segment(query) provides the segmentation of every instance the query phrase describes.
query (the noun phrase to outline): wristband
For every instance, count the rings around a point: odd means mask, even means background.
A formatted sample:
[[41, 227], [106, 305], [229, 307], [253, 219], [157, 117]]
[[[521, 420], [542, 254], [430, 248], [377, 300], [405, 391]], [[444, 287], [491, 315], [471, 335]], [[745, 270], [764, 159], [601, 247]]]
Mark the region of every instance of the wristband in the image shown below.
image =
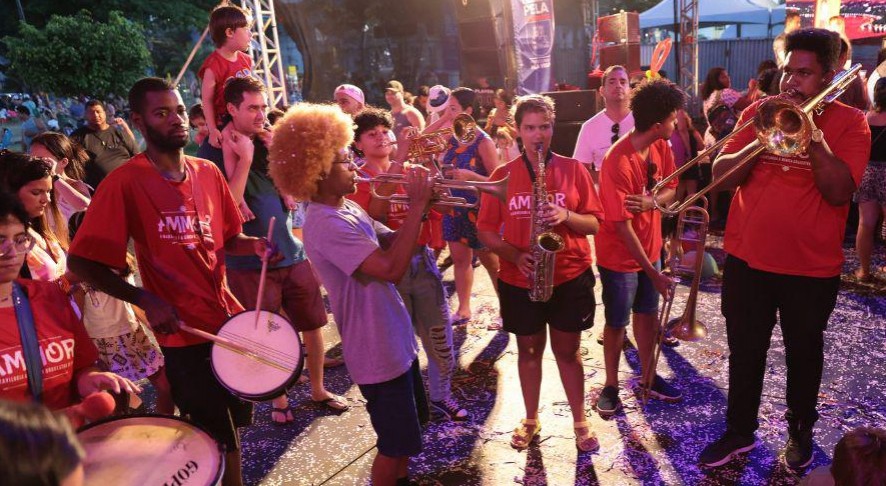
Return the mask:
[[566, 217], [564, 221], [564, 223], [568, 222], [570, 215], [570, 210], [566, 209], [567, 213]]

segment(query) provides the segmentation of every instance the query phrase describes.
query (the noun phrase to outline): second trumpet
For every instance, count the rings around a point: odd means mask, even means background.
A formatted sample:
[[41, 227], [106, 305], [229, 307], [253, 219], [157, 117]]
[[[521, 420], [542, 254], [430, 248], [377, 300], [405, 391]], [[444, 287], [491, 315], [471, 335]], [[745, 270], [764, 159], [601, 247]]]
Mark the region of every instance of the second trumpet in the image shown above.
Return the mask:
[[[498, 181], [483, 182], [454, 180], [440, 177], [435, 177], [433, 186], [434, 196], [431, 202], [435, 205], [472, 208], [479, 206], [480, 193], [487, 193], [503, 201], [505, 200], [507, 188], [507, 177]], [[406, 185], [405, 175], [400, 174], [381, 174], [370, 178], [360, 177], [356, 179], [358, 183], [368, 183], [373, 197], [394, 203], [409, 204], [408, 196], [397, 191], [389, 195], [384, 195], [377, 192], [379, 185], [385, 184]], [[450, 191], [450, 190], [466, 190], [474, 192], [477, 196], [472, 203], [463, 197], [451, 196]]]

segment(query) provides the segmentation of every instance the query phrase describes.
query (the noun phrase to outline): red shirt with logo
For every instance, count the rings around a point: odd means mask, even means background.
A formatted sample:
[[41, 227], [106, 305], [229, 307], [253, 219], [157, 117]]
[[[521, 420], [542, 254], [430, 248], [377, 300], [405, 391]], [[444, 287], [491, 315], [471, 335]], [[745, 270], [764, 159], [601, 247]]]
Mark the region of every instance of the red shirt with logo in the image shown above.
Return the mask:
[[[406, 218], [409, 205], [398, 202], [390, 202], [386, 221], [384, 223], [386, 226], [395, 231], [401, 227]], [[369, 209], [369, 205], [372, 199], [370, 184], [367, 182], [359, 182], [357, 185], [357, 191], [353, 194], [348, 195], [347, 198], [352, 200], [358, 204], [368, 213]], [[422, 224], [417, 244], [421, 246], [429, 244], [432, 236], [432, 230], [431, 225], [435, 221], [442, 221], [442, 215], [436, 211], [432, 210], [428, 214], [428, 221]], [[359, 169], [366, 177], [375, 177], [380, 174], [373, 171], [365, 165]], [[397, 184], [397, 189], [394, 194], [404, 196], [406, 196], [405, 186], [402, 184]]]
[[[501, 232], [504, 241], [524, 252], [530, 251], [531, 216], [535, 209], [531, 206], [533, 183], [522, 156], [498, 168], [491, 174], [490, 181], [498, 181], [508, 176], [506, 202], [488, 194], [481, 194], [481, 204], [477, 224], [478, 231]], [[603, 211], [587, 169], [577, 160], [554, 154], [545, 167], [545, 180], [549, 201], [578, 214], [591, 214], [602, 219]], [[573, 231], [565, 224], [559, 224], [551, 229], [563, 237], [566, 247], [555, 256], [554, 286], [558, 285], [576, 278], [593, 264], [587, 236]], [[499, 277], [509, 285], [530, 289], [529, 279], [521, 273], [514, 263], [501, 259]]]
[[[218, 168], [212, 162], [185, 156], [186, 178], [179, 182], [165, 179], [144, 154], [139, 154], [109, 175], [95, 195], [70, 249], [71, 254], [119, 269], [125, 268], [127, 244], [130, 236], [134, 241], [143, 287], [173, 305], [183, 321], [193, 327], [215, 334], [228, 316], [244, 310], [228, 288], [225, 273], [224, 243], [241, 232], [240, 213]], [[156, 334], [161, 346], [178, 347], [206, 341], [181, 330], [173, 335]]]
[[238, 78], [247, 77], [253, 75], [253, 63], [251, 58], [244, 52], [236, 52], [236, 61], [230, 61], [226, 59], [215, 50], [206, 59], [198, 71], [198, 76], [202, 81], [206, 70], [211, 70], [215, 76], [215, 84], [213, 96], [213, 105], [216, 125], [220, 127], [222, 115], [226, 113], [226, 103], [224, 97], [224, 89], [226, 81], [231, 78]]
[[[724, 239], [724, 251], [747, 262], [750, 267], [759, 270], [782, 274], [825, 278], [840, 275], [844, 257], [842, 247], [849, 204], [833, 206], [826, 202], [815, 184], [809, 157], [805, 154], [786, 157], [764, 151], [758, 158], [746, 179], [738, 188], [730, 208]], [[834, 155], [846, 164], [856, 184], [859, 184], [870, 155], [871, 139], [870, 131], [863, 112], [838, 102], [828, 106], [821, 115], [814, 115], [813, 120], [816, 126], [823, 131], [824, 139]], [[739, 152], [756, 138], [752, 126], [736, 134], [723, 148], [722, 154]], [[760, 102], [745, 109], [738, 122], [754, 117]]]
[[[32, 310], [43, 366], [43, 403], [50, 409], [57, 410], [71, 405], [77, 401], [77, 388], [73, 380], [78, 371], [91, 367], [97, 362], [98, 354], [82, 323], [76, 316], [68, 299], [54, 283], [22, 279], [18, 281], [26, 292]], [[0, 308], [0, 398], [22, 402], [31, 400], [31, 393], [28, 384], [26, 366], [14, 306]]]
[[[631, 254], [626, 244], [616, 231], [616, 222], [629, 221], [649, 260], [653, 262], [659, 260], [662, 246], [661, 215], [656, 209], [636, 214], [628, 211], [625, 207], [625, 201], [628, 195], [643, 194], [647, 192], [648, 177], [650, 164], [654, 164], [655, 168], [652, 178], [657, 182], [675, 171], [675, 165], [672, 151], [666, 140], [657, 140], [650, 145], [646, 159], [642, 158], [633, 147], [629, 135], [616, 142], [607, 153], [604, 159], [600, 176], [600, 196], [605, 214], [600, 230], [595, 239], [598, 265], [612, 271], [625, 272], [634, 272], [641, 271], [642, 267]], [[678, 182], [675, 178], [667, 187], [676, 188]]]

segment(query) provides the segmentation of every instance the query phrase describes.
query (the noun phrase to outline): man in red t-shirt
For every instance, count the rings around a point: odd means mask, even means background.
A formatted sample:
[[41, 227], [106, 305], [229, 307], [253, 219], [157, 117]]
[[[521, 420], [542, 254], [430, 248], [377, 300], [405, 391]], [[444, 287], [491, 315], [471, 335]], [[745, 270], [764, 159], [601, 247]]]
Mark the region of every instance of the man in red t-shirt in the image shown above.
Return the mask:
[[[159, 78], [145, 78], [135, 83], [128, 96], [133, 121], [145, 138], [148, 149], [108, 176], [92, 202], [70, 250], [69, 266], [77, 275], [106, 293], [144, 309], [162, 347], [166, 360], [166, 369], [174, 400], [182, 412], [211, 432], [227, 448], [224, 484], [241, 483], [238, 426], [247, 425], [251, 419], [251, 406], [237, 399], [217, 381], [209, 364], [211, 345], [203, 339], [180, 331], [179, 321], [211, 333], [216, 333], [226, 319], [243, 309], [230, 292], [225, 277], [225, 253], [236, 255], [264, 255], [270, 247], [265, 239], [241, 234], [240, 216], [223, 175], [212, 162], [185, 156], [182, 149], [188, 142], [186, 107], [174, 86]], [[113, 271], [125, 267], [127, 243], [133, 238], [144, 289], [131, 286]], [[272, 263], [280, 258], [278, 254], [271, 258]]]
[[[813, 458], [813, 426], [818, 417], [816, 407], [823, 367], [823, 333], [836, 302], [843, 259], [842, 243], [851, 195], [859, 183], [869, 157], [870, 132], [862, 112], [835, 101], [812, 118], [811, 141], [803, 154], [785, 155], [765, 151], [735, 171], [721, 187], [737, 187], [727, 222], [723, 246], [726, 251], [722, 296], [722, 312], [726, 320], [729, 349], [729, 386], [726, 433], [701, 453], [700, 463], [716, 467], [755, 447], [754, 437], [771, 334], [778, 319], [783, 332], [787, 370], [787, 415], [789, 439], [784, 450], [784, 461], [790, 469], [803, 470]], [[835, 75], [840, 47], [839, 35], [823, 29], [803, 29], [787, 34], [785, 44], [787, 55], [780, 87], [785, 96], [798, 104], [821, 92]], [[755, 130], [750, 127], [737, 133], [724, 147], [712, 170], [717, 179], [747, 157], [754, 149]], [[763, 100], [745, 109], [739, 123], [754, 117]]]
[[[584, 375], [579, 349], [581, 332], [592, 327], [596, 305], [593, 290], [595, 284], [588, 235], [596, 233], [602, 209], [589, 174], [580, 162], [552, 153], [549, 148], [553, 133], [554, 113], [553, 101], [546, 96], [531, 95], [518, 98], [515, 107], [515, 119], [519, 135], [529, 151], [491, 173], [490, 180], [508, 178], [506, 199], [502, 201], [486, 193], [482, 195], [477, 227], [480, 241], [502, 259], [498, 287], [503, 328], [516, 335], [518, 350], [518, 365], [526, 415], [514, 432], [510, 444], [517, 449], [524, 449], [537, 437], [541, 427], [537, 417], [541, 382], [542, 357], [549, 325], [552, 347], [572, 414], [578, 450], [586, 452], [596, 450], [599, 443], [586, 419], [584, 405]], [[553, 291], [548, 301], [534, 301], [529, 298], [537, 263], [533, 259], [535, 243], [528, 241], [533, 220], [538, 222], [539, 229], [555, 233], [563, 239], [563, 249], [555, 254], [552, 271]], [[535, 202], [534, 193], [540, 161], [536, 149], [539, 145], [544, 156], [546, 202]]]
[[[431, 210], [422, 227], [409, 270], [397, 284], [397, 289], [405, 304], [415, 330], [421, 340], [428, 359], [428, 386], [431, 409], [437, 414], [454, 421], [463, 421], [469, 419], [469, 413], [452, 397], [451, 382], [455, 364], [451, 320], [446, 294], [433, 252], [429, 247], [431, 221], [442, 219], [438, 212]], [[359, 171], [367, 177], [373, 177], [386, 173], [404, 173], [402, 164], [390, 160], [391, 149], [389, 135], [394, 123], [390, 113], [381, 109], [369, 108], [360, 112], [354, 119], [355, 127], [354, 146], [366, 161]], [[408, 205], [399, 201], [392, 202], [372, 196], [369, 182], [359, 182], [357, 186], [357, 192], [346, 197], [356, 202], [373, 218], [396, 231], [401, 227], [408, 213]], [[376, 184], [376, 193], [384, 197], [395, 193], [406, 200], [406, 192], [403, 184]]]
[[[668, 297], [672, 291], [672, 280], [661, 272], [660, 254], [662, 246], [661, 215], [656, 211], [651, 190], [655, 184], [675, 170], [673, 155], [668, 141], [675, 129], [676, 112], [685, 105], [685, 95], [676, 85], [664, 80], [646, 82], [633, 91], [630, 104], [635, 123], [630, 133], [615, 143], [605, 155], [600, 176], [600, 192], [605, 215], [599, 233], [595, 238], [605, 315], [604, 340], [605, 384], [596, 404], [597, 411], [604, 416], [610, 416], [622, 408], [618, 393], [618, 369], [627, 325], [631, 318], [643, 375], [653, 377], [651, 382], [641, 382], [640, 387], [647, 389], [650, 397], [670, 401], [680, 400], [681, 393], [647, 367], [653, 352], [658, 331], [656, 324], [660, 294]], [[657, 194], [658, 203], [666, 206], [674, 197], [677, 180]]]

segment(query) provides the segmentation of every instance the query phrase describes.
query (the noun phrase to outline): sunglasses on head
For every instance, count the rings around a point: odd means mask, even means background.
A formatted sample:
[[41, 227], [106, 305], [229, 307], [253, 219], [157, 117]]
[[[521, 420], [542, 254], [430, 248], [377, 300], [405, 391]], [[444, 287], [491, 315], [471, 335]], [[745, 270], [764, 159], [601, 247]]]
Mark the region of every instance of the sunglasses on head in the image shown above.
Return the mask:
[[620, 127], [619, 123], [614, 123], [612, 126], [612, 132], [613, 134], [611, 139], [611, 143], [614, 143], [619, 139]]

